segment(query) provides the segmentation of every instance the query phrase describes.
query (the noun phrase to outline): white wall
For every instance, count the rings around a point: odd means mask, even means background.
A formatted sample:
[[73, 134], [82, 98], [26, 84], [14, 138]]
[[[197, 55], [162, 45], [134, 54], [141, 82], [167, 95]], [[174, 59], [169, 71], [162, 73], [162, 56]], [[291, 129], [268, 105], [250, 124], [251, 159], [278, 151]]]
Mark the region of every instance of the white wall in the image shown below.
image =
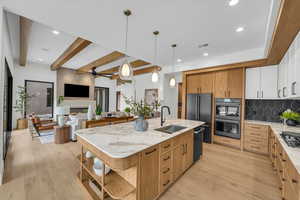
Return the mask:
[[[54, 84], [54, 106], [56, 106], [56, 71], [51, 71], [49, 65], [42, 64], [38, 63], [28, 63], [25, 67], [19, 66], [16, 62], [15, 67], [15, 74], [13, 82], [14, 86], [13, 99], [13, 105], [14, 105], [17, 98], [16, 93], [18, 85], [19, 86], [25, 86], [25, 80], [43, 81], [48, 82], [53, 82]], [[16, 128], [16, 123], [17, 119], [21, 117], [20, 113], [13, 112], [13, 127]]]
[[[146, 74], [135, 76], [134, 75], [134, 80], [135, 84], [123, 84], [123, 85], [117, 87], [117, 91], [121, 91], [121, 95], [123, 95], [129, 98], [132, 97], [134, 98], [134, 85], [135, 85], [136, 91], [136, 99], [137, 101], [144, 100], [145, 89], [154, 89], [158, 88], [159, 90], [159, 99], [161, 99], [161, 83], [162, 79], [160, 78], [159, 82], [155, 83], [152, 82], [151, 79], [152, 74], [150, 74], [152, 73]], [[120, 110], [122, 111], [127, 107], [125, 101], [124, 103], [124, 98], [121, 97]]]
[[117, 90], [116, 84], [116, 80], [111, 80], [107, 78], [103, 77], [100, 77], [95, 79], [95, 87], [104, 87], [109, 88], [109, 111], [116, 111], [116, 88]]
[[5, 59], [7, 60], [10, 70], [13, 76], [14, 76], [14, 65], [12, 55], [11, 41], [9, 37], [9, 32], [7, 24], [7, 19], [5, 11], [4, 11], [2, 6], [0, 4], [0, 57], [0, 88], [0, 138], [0, 185], [2, 184], [2, 180], [4, 167], [3, 156], [3, 108], [4, 80], [4, 75]]

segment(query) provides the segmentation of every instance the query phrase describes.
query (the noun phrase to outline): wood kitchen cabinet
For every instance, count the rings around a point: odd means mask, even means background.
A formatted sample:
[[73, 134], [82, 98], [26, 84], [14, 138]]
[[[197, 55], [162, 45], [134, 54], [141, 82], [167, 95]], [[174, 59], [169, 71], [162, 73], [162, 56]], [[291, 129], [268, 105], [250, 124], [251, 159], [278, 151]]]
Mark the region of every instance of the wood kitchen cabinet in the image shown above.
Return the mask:
[[156, 198], [159, 194], [159, 149], [158, 145], [155, 146], [150, 148], [142, 152], [141, 159], [140, 163], [141, 162], [140, 183], [141, 188], [140, 191], [140, 199], [145, 200], [152, 200]]
[[203, 93], [212, 93], [213, 91], [213, 87], [214, 73], [205, 73], [201, 74], [189, 75], [187, 78], [187, 92], [188, 94]]
[[193, 131], [189, 131], [179, 138], [176, 140], [179, 140], [173, 151], [173, 175], [175, 181], [186, 169], [187, 169], [192, 165], [193, 161], [193, 146], [194, 148], [193, 139]]
[[219, 71], [215, 73], [215, 94], [216, 98], [242, 98], [243, 94], [243, 69], [231, 69], [233, 70], [229, 70]]

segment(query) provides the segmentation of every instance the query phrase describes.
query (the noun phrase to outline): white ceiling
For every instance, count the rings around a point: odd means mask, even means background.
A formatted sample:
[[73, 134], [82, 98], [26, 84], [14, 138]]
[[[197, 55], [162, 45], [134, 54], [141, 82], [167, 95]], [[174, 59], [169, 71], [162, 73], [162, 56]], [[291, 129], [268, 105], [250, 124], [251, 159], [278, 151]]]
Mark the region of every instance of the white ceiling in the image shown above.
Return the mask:
[[[208, 52], [210, 58], [257, 48], [265, 48], [273, 28], [270, 23], [276, 15], [270, 14], [278, 11], [270, 9], [275, 1], [277, 5], [280, 0], [240, 0], [239, 4], [233, 7], [228, 6], [228, 0], [154, 0], [150, 1], [130, 0], [91, 0], [87, 1], [83, 0], [46, 0], [42, 1], [30, 0], [23, 1], [19, 0], [2, 0], [2, 3], [7, 10], [29, 18], [40, 23], [46, 24], [50, 27], [68, 33], [55, 36], [51, 33], [51, 29], [35, 22], [31, 38], [29, 55], [30, 59], [44, 56], [45, 61], [50, 63], [55, 59], [79, 36], [99, 44], [90, 46], [64, 65], [68, 67], [75, 68], [88, 63], [113, 50], [124, 51], [124, 40], [125, 18], [121, 11], [128, 8], [132, 10], [133, 14], [129, 20], [129, 35], [128, 54], [133, 57], [152, 62], [153, 58], [153, 37], [152, 33], [155, 29], [160, 31], [159, 42], [159, 65], [170, 65], [172, 52], [170, 45], [174, 43], [178, 44], [176, 56], [185, 62], [192, 60], [201, 59], [203, 53]], [[240, 26], [245, 27], [245, 31], [236, 34], [235, 29]], [[208, 47], [199, 50], [198, 44], [209, 43]], [[41, 46], [49, 48], [48, 52], [41, 50]]]

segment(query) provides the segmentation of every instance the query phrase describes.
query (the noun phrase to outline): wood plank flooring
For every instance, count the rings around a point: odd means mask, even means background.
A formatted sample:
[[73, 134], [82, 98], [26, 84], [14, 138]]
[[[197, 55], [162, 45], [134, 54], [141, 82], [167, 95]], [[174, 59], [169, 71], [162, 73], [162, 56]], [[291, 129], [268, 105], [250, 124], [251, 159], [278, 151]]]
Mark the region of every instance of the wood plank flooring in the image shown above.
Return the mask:
[[[272, 168], [269, 160], [267, 157], [240, 151], [217, 145], [204, 145], [204, 157], [190, 168], [159, 200], [279, 200], [280, 196], [278, 188], [279, 184], [278, 178]], [[86, 200], [87, 196], [85, 192], [75, 179], [75, 175], [79, 168], [79, 164], [75, 157], [80, 151], [79, 145], [75, 143], [68, 143], [63, 145], [49, 144], [41, 144], [37, 138], [32, 141], [28, 131], [15, 131], [13, 133], [9, 151], [7, 156], [6, 169], [4, 177], [4, 185], [0, 186], [0, 199], [7, 200], [66, 200], [70, 199], [75, 200]]]

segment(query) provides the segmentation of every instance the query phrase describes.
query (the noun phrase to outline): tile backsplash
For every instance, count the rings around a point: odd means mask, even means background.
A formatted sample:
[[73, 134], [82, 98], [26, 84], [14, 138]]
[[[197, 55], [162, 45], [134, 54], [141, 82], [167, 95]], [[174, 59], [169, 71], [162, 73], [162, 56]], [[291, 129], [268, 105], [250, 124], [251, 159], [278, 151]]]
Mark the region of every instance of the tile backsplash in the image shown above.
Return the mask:
[[300, 100], [246, 100], [246, 109], [245, 118], [248, 120], [256, 120], [274, 122], [281, 122], [280, 115], [284, 110], [290, 109], [296, 112], [300, 113]]

